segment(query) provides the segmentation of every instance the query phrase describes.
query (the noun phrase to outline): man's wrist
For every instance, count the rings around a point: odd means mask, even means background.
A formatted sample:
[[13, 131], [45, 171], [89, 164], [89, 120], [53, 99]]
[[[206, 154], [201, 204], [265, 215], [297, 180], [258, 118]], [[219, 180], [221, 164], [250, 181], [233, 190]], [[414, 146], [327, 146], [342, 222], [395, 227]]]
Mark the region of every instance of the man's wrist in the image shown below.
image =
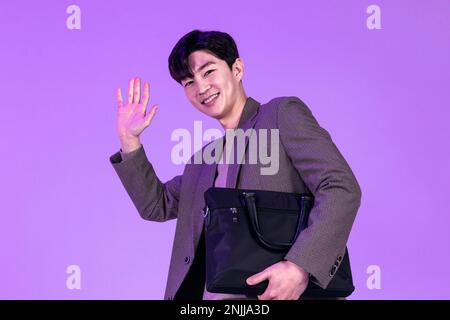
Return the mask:
[[122, 138], [120, 139], [121, 145], [121, 152], [125, 153], [129, 153], [134, 151], [140, 148], [141, 144], [139, 138]]
[[296, 268], [302, 274], [304, 278], [309, 279], [311, 276], [311, 274], [306, 270], [302, 267], [300, 266], [296, 263], [286, 259], [284, 261], [288, 262], [288, 263]]

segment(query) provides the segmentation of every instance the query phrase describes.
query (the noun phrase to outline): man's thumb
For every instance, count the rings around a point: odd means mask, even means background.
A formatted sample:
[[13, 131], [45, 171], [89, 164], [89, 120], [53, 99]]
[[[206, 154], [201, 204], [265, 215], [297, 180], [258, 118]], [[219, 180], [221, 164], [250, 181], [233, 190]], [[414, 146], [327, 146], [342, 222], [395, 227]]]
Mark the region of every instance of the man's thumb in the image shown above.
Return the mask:
[[148, 113], [145, 118], [144, 123], [145, 127], [149, 126], [149, 124], [150, 124], [153, 117], [154, 117], [155, 113], [159, 106], [157, 105], [155, 105]]

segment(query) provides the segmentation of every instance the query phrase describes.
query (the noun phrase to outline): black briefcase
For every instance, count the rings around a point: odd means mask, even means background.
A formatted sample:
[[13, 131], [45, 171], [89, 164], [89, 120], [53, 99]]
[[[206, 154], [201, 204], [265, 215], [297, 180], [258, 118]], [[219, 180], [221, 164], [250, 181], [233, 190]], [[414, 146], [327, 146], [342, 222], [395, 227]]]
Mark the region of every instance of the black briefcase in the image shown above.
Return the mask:
[[[204, 193], [205, 205], [203, 212], [205, 221], [206, 269], [206, 287], [209, 292], [220, 293], [259, 295], [263, 293], [267, 287], [268, 281], [252, 286], [246, 284], [246, 279], [275, 263], [282, 261], [300, 232], [307, 227], [309, 214], [314, 204], [314, 199], [313, 195], [270, 191], [211, 187]], [[347, 251], [339, 268], [326, 290], [310, 282], [302, 297], [346, 297], [354, 291]]]

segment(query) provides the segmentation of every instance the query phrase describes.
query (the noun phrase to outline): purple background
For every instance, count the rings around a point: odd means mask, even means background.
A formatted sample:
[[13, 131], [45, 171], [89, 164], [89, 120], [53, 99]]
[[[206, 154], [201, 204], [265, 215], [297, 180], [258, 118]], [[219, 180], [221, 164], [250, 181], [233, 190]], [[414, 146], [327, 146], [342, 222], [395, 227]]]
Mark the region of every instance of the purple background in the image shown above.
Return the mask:
[[[166, 62], [171, 49], [181, 36], [195, 28], [226, 31], [234, 37], [245, 65], [244, 85], [248, 95], [263, 103], [278, 96], [298, 96], [310, 107], [320, 124], [328, 130], [357, 177], [363, 192], [362, 204], [348, 243], [356, 289], [350, 299], [450, 299], [449, 213], [450, 163], [448, 122], [450, 118], [450, 36], [450, 1], [257, 1], [203, 1], [16, 1], [2, 1], [0, 5], [0, 60], [1, 106], [0, 129], [1, 148], [0, 299], [162, 299], [164, 291], [176, 221], [164, 223], [147, 222], [140, 218], [109, 162], [109, 156], [121, 146], [115, 134], [116, 101], [115, 91], [118, 86], [125, 90], [130, 77], [137, 75], [151, 83], [150, 105], [158, 103], [160, 107], [151, 125], [141, 136], [145, 149], [161, 180], [165, 181], [182, 172], [184, 166], [171, 164], [170, 152], [175, 143], [170, 140], [171, 132], [179, 127], [193, 131], [193, 120], [202, 120], [204, 128], [219, 128], [218, 123], [195, 110], [186, 99], [180, 86], [170, 78]], [[81, 267], [81, 290], [66, 289], [66, 267], [73, 264]], [[366, 8], [372, 4], [380, 5], [382, 30], [368, 30]], [[71, 3], [81, 7], [81, 30], [68, 30], [66, 9]], [[381, 267], [381, 290], [368, 290], [366, 268], [373, 264]]]

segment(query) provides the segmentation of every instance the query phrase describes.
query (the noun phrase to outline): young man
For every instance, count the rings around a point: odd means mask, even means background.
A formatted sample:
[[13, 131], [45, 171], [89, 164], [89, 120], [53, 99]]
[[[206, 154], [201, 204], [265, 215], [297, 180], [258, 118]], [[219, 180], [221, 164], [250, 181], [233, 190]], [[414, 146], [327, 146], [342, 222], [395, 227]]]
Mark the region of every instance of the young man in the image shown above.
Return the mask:
[[[346, 161], [336, 147], [327, 131], [321, 128], [306, 105], [297, 97], [284, 97], [276, 98], [263, 105], [246, 95], [243, 85], [244, 64], [238, 53], [235, 42], [228, 34], [221, 32], [203, 32], [194, 30], [181, 38], [172, 50], [169, 59], [170, 74], [182, 86], [187, 98], [196, 109], [210, 117], [217, 119], [225, 130], [279, 129], [278, 170], [275, 175], [261, 175], [262, 163], [230, 163], [197, 164], [192, 160], [186, 164], [183, 174], [163, 183], [158, 179], [139, 139], [140, 134], [149, 126], [157, 109], [157, 104], [147, 113], [147, 105], [149, 101], [149, 84], [145, 82], [142, 98], [140, 78], [130, 79], [127, 102], [123, 101], [121, 90], [117, 91], [118, 104], [117, 131], [122, 149], [109, 158], [113, 166], [142, 218], [153, 221], [164, 221], [177, 218], [177, 225], [165, 295], [165, 299], [299, 299], [310, 281], [325, 289], [338, 270], [346, 252], [346, 243], [360, 203], [361, 194], [360, 187]], [[269, 285], [262, 295], [254, 297], [208, 293], [205, 289], [204, 278], [204, 242], [202, 209], [204, 205], [203, 193], [211, 186], [302, 193], [312, 193], [315, 198], [315, 204], [311, 211], [307, 229], [303, 230], [284, 259], [246, 280], [250, 286], [268, 279]]]

